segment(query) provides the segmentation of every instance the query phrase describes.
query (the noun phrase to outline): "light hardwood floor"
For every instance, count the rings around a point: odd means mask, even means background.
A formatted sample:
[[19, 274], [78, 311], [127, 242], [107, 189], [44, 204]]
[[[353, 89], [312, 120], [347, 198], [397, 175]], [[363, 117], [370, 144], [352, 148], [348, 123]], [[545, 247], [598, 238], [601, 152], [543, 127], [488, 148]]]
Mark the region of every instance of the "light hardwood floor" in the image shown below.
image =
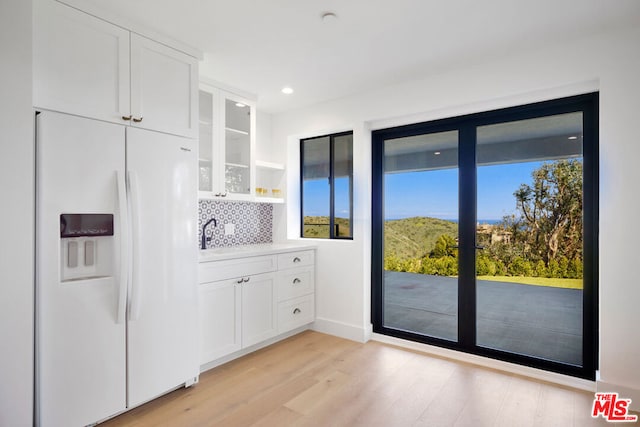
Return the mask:
[[376, 342], [362, 344], [311, 331], [307, 331], [293, 337], [204, 373], [195, 387], [178, 390], [104, 423], [100, 427], [132, 426], [447, 426], [577, 426], [608, 425], [602, 418], [595, 420], [590, 417], [593, 394], [436, 357]]

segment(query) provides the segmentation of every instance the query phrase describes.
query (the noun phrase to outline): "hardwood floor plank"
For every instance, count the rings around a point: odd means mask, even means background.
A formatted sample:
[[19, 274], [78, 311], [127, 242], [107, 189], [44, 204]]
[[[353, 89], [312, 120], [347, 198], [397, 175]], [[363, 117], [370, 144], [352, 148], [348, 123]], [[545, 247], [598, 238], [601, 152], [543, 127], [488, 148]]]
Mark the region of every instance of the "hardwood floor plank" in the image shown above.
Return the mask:
[[369, 427], [440, 426], [590, 426], [607, 425], [606, 420], [590, 418], [593, 394], [433, 356], [377, 342], [362, 344], [311, 331], [307, 331], [201, 374], [199, 385], [186, 389], [180, 389], [104, 423], [103, 427], [125, 427], [277, 426], [365, 426]]

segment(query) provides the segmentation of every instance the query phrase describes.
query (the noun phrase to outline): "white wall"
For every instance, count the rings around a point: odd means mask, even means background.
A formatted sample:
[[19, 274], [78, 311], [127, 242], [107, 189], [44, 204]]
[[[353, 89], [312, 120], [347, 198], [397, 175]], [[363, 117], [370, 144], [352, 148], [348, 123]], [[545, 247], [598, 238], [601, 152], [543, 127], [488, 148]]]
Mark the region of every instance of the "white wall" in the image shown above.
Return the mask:
[[31, 1], [19, 0], [1, 0], [0, 5], [0, 50], [2, 58], [0, 62], [0, 198], [0, 223], [3, 227], [0, 247], [0, 426], [32, 426], [33, 364], [33, 311], [34, 169], [33, 121], [31, 87]]
[[640, 282], [633, 268], [638, 259], [636, 244], [640, 239], [636, 215], [640, 207], [635, 183], [640, 182], [640, 143], [636, 124], [640, 110], [640, 29], [625, 29], [529, 52], [518, 52], [508, 57], [489, 60], [425, 78], [273, 116], [273, 148], [288, 167], [288, 206], [277, 211], [275, 229], [276, 238], [296, 237], [299, 229], [299, 207], [297, 139], [355, 127], [354, 149], [357, 223], [354, 242], [320, 242], [318, 253], [317, 313], [320, 329], [348, 337], [367, 337], [370, 317], [370, 278], [369, 263], [370, 229], [370, 157], [368, 127], [374, 129], [494, 109], [600, 90], [600, 189], [600, 380], [632, 391], [635, 407], [640, 401], [640, 341], [635, 326], [640, 324]]

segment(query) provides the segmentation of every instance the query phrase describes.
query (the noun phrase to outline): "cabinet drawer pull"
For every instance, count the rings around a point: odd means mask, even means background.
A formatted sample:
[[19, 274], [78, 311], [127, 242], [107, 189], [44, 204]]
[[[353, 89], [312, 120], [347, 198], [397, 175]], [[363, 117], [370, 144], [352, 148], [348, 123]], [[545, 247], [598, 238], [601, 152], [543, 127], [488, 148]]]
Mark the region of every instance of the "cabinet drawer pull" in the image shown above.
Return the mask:
[[295, 308], [293, 311], [294, 316], [296, 314], [302, 313], [300, 312], [302, 311], [298, 308]]
[[138, 123], [142, 122], [143, 118], [144, 117], [139, 117], [141, 118], [132, 118], [133, 122]]
[[132, 117], [131, 115], [127, 116], [122, 116], [122, 120], [129, 121], [133, 118]]
[[244, 284], [245, 283], [249, 282], [250, 278], [251, 277], [247, 277], [243, 279]]
[[298, 278], [294, 278], [292, 283], [295, 284], [301, 283], [301, 280]]
[[243, 283], [243, 278], [239, 278], [236, 283], [240, 284]]
[[301, 260], [299, 257], [295, 257], [293, 260], [294, 263], [298, 263], [302, 261]]

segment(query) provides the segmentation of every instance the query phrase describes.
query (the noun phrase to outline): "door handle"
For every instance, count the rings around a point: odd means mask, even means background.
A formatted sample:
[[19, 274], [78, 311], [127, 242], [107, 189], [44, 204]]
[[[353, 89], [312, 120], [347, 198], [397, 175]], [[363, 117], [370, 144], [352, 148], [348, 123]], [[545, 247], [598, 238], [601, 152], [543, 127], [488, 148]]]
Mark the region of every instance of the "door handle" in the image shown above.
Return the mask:
[[116, 323], [121, 324], [125, 321], [127, 294], [128, 272], [130, 268], [128, 264], [129, 255], [128, 251], [129, 247], [129, 231], [126, 195], [126, 184], [124, 176], [121, 171], [116, 171], [116, 181], [118, 200], [118, 213], [120, 234], [119, 238], [120, 246], [120, 275], [118, 287], [118, 299]]
[[129, 182], [131, 214], [131, 244], [132, 248], [131, 267], [129, 270], [131, 297], [129, 310], [130, 320], [134, 321], [139, 318], [141, 305], [141, 296], [140, 269], [139, 265], [140, 259], [140, 219], [137, 176], [135, 172], [129, 170], [128, 174]]

